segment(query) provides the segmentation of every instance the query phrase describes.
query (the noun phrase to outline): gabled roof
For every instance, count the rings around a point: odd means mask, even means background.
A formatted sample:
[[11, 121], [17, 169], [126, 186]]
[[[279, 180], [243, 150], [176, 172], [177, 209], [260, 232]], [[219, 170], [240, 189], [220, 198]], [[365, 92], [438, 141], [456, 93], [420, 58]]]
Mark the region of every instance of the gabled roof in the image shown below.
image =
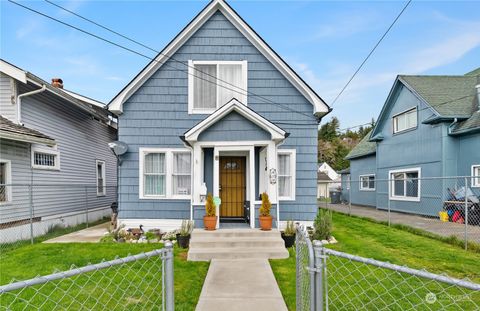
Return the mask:
[[376, 153], [376, 143], [374, 142], [369, 141], [371, 137], [372, 131], [370, 131], [349, 153], [346, 157], [346, 159], [352, 159], [361, 157], [374, 154]]
[[334, 181], [324, 172], [317, 172], [317, 182], [324, 181]]
[[52, 138], [38, 131], [16, 124], [9, 120], [1, 116], [0, 117], [0, 138], [18, 141], [22, 141], [32, 143], [37, 143], [49, 145], [55, 145], [55, 140]]
[[283, 130], [254, 111], [241, 103], [237, 99], [233, 99], [225, 105], [221, 107], [185, 133], [184, 140], [188, 142], [193, 142], [197, 141], [200, 134], [225, 116], [234, 111], [271, 134], [271, 139], [278, 142], [288, 137], [288, 133]]
[[316, 92], [277, 54], [224, 0], [212, 0], [156, 57], [131, 81], [131, 82], [114, 97], [108, 105], [108, 110], [120, 115], [123, 111], [123, 105], [133, 93], [164, 64], [215, 12], [219, 11], [252, 43], [285, 77], [314, 107], [314, 112], [319, 118], [329, 112], [330, 108]]

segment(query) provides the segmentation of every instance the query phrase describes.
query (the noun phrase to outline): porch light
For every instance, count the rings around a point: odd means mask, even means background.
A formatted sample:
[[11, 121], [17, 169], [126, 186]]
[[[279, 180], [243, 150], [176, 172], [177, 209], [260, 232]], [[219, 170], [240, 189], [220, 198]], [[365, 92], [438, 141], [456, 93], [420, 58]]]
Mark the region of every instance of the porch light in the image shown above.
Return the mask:
[[202, 183], [202, 184], [200, 188], [200, 202], [205, 202], [206, 200], [207, 192], [207, 188], [205, 183]]

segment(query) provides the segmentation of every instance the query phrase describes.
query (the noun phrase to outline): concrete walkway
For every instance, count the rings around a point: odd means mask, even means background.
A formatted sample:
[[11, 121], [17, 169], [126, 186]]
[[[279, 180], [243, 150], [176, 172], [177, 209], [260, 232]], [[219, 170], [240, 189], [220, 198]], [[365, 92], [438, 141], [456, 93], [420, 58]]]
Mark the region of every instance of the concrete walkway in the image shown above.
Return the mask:
[[[469, 242], [473, 242], [480, 243], [480, 226], [467, 225], [451, 222], [443, 222], [436, 218], [431, 218], [413, 214], [394, 212], [390, 212], [390, 220], [392, 224], [401, 224], [420, 229], [445, 237], [454, 236], [464, 241], [465, 237], [465, 229], [467, 229], [467, 238]], [[388, 221], [388, 211], [377, 209], [374, 207], [368, 207], [353, 205], [351, 207], [351, 214], [372, 219], [379, 221]], [[334, 211], [346, 214], [349, 214], [349, 206], [342, 204], [330, 204], [320, 203], [319, 207], [324, 208], [326, 207]]]
[[231, 310], [229, 311], [246, 310], [253, 311], [257, 310], [268, 311], [279, 311], [288, 310], [276, 281], [274, 275], [267, 259], [212, 259], [196, 310], [199, 311]]
[[108, 230], [110, 223], [111, 222], [107, 222], [102, 224], [71, 233], [51, 239], [43, 242], [44, 243], [97, 243], [104, 235]]

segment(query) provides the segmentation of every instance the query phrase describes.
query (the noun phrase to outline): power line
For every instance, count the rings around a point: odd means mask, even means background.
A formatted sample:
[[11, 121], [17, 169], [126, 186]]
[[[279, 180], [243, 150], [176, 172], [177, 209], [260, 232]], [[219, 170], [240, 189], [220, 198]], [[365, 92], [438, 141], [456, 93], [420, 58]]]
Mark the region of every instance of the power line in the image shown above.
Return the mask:
[[386, 36], [406, 9], [410, 4], [413, 0], [409, 0], [394, 20], [372, 49], [348, 81], [335, 98], [332, 103], [331, 106], [333, 106], [338, 99], [343, 93], [350, 83], [361, 69], [363, 66], [374, 52], [376, 49]]
[[[260, 99], [267, 103], [278, 105], [292, 112], [301, 114], [310, 118], [313, 116], [294, 109], [284, 104], [274, 102], [262, 96], [237, 86], [227, 81], [225, 81], [215, 76], [200, 70], [194, 66], [190, 66], [188, 63], [176, 59], [132, 38], [99, 23], [93, 20], [83, 16], [49, 0], [43, 0], [52, 5], [78, 17], [101, 28], [121, 37], [127, 40], [154, 52], [164, 56], [168, 59], [181, 64], [198, 72], [204, 75], [209, 76], [223, 83], [231, 86], [241, 91], [246, 92], [245, 94], [238, 91], [204, 78], [191, 74], [187, 71], [171, 66], [170, 67], [187, 73], [197, 78], [208, 82], [242, 95], [251, 95]], [[120, 45], [116, 44], [91, 33], [82, 30], [77, 27], [61, 21], [11, 0], [9, 1], [31, 11], [61, 23], [66, 26], [71, 27], [86, 34], [92, 35], [96, 38], [102, 40], [120, 47]], [[141, 53], [135, 51], [134, 53], [147, 58], [158, 63], [165, 65], [165, 62], [160, 62]], [[129, 52], [133, 52], [131, 49], [127, 48]]]

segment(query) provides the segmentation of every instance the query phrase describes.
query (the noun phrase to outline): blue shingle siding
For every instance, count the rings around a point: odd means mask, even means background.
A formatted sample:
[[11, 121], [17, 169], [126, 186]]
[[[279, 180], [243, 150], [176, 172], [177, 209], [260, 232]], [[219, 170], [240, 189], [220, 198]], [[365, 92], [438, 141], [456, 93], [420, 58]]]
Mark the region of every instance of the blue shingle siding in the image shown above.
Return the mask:
[[[253, 95], [248, 95], [248, 107], [272, 122], [308, 123], [300, 126], [279, 124], [283, 129], [291, 134], [280, 148], [297, 149], [297, 182], [296, 201], [281, 202], [281, 219], [312, 220], [316, 212], [317, 127], [313, 115], [313, 106], [286, 79], [220, 12], [216, 12], [198, 31], [191, 36], [188, 40], [172, 57], [183, 62], [190, 60], [226, 60], [235, 61], [246, 60], [248, 64], [248, 91], [265, 98], [273, 104]], [[160, 200], [140, 200], [138, 190], [138, 147], [185, 147], [179, 137], [207, 116], [187, 114], [188, 84], [187, 67], [174, 61], [167, 61], [167, 66], [163, 66], [146, 81], [123, 105], [123, 113], [119, 118], [119, 139], [129, 144], [129, 152], [122, 164], [119, 183], [124, 199], [120, 200], [120, 217], [127, 215], [131, 217], [168, 218], [189, 215], [190, 206], [188, 201], [167, 202]], [[307, 115], [293, 113], [277, 104], [284, 104]], [[154, 205], [156, 213], [143, 212]], [[183, 70], [175, 70], [170, 67], [179, 68]]]
[[271, 139], [270, 133], [261, 128], [235, 111], [230, 113], [221, 119], [201, 133], [198, 138], [198, 141], [251, 141], [255, 140], [266, 141]]

